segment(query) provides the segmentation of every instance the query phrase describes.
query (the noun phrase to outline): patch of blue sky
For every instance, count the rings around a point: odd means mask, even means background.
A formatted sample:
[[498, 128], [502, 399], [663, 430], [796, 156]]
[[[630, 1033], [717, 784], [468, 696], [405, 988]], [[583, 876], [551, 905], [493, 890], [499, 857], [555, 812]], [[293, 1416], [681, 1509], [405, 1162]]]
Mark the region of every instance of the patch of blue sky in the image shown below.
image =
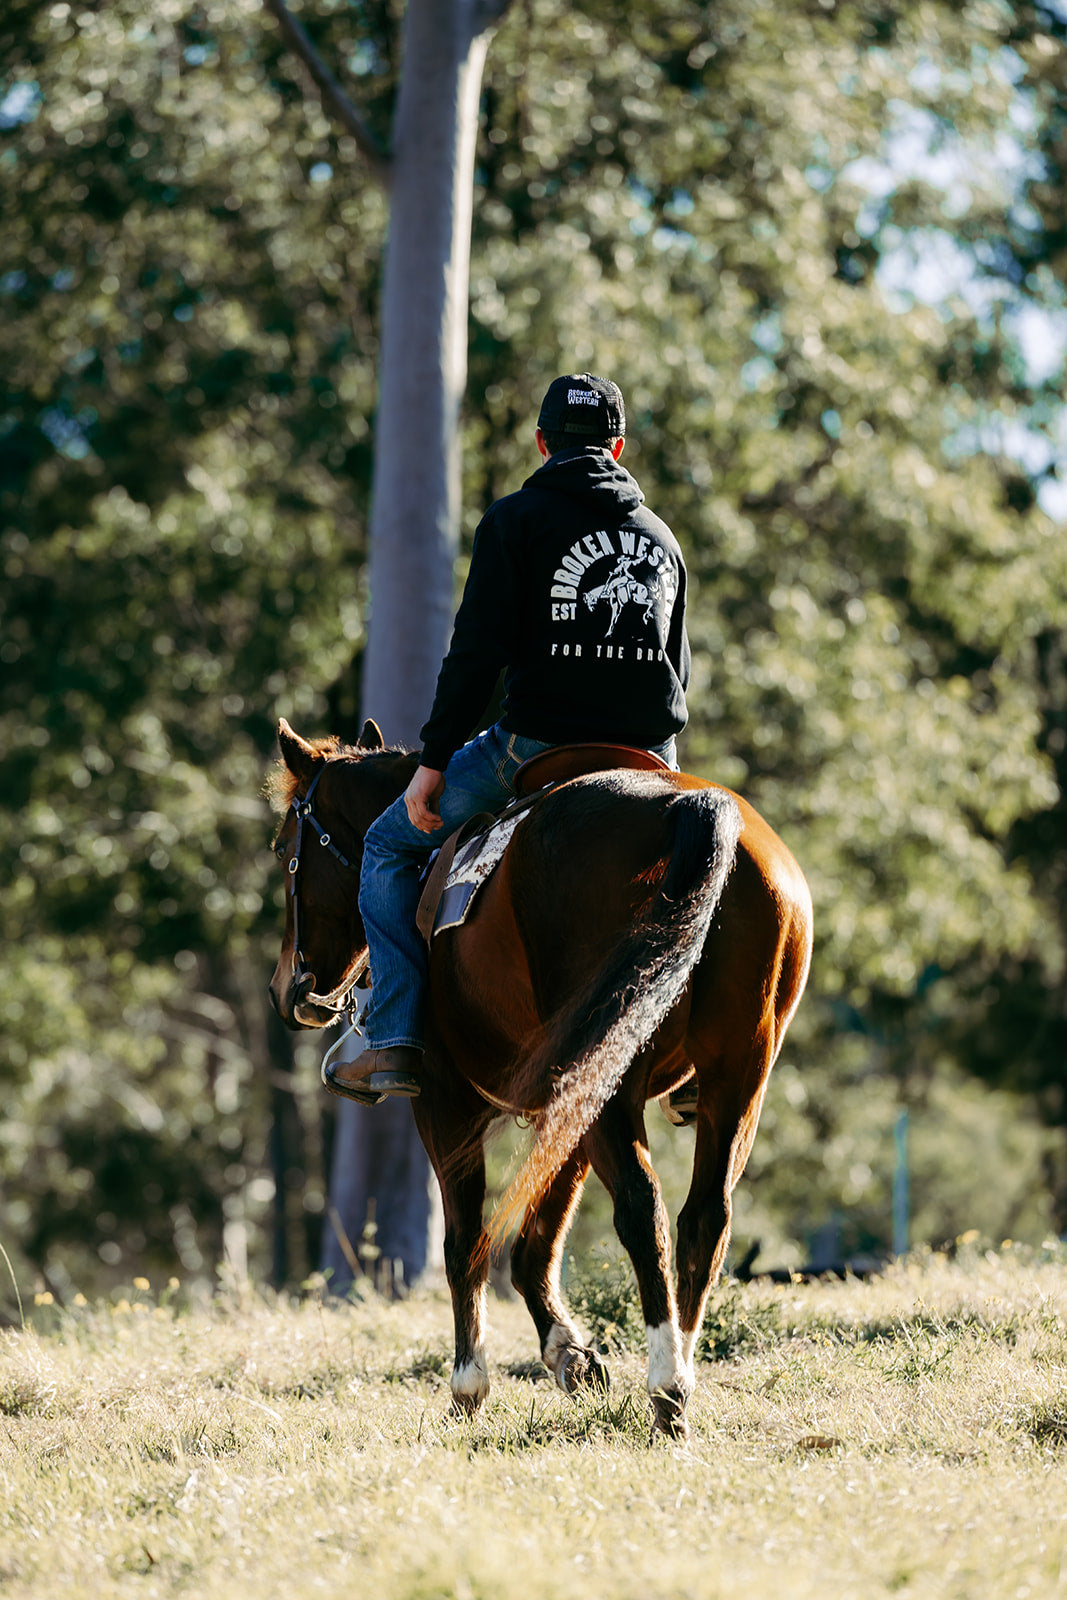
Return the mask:
[[677, 224], [695, 211], [695, 200], [686, 189], [675, 188], [663, 207], [663, 220], [657, 223], [653, 200], [653, 192], [636, 178], [628, 179], [628, 189], [638, 208], [629, 220], [629, 230], [635, 237], [644, 237], [651, 234], [652, 247], [661, 253], [670, 249], [696, 250], [697, 242], [693, 235]]
[[775, 310], [769, 310], [751, 327], [750, 338], [765, 355], [772, 356], [776, 354], [782, 349], [783, 341], [780, 314]]
[[687, 250], [693, 246], [695, 242], [693, 235], [686, 231], [665, 225], [659, 225], [652, 234], [651, 242], [655, 250], [662, 252], [675, 248]]
[[[978, 323], [992, 329], [997, 321], [1016, 347], [1030, 386], [1052, 385], [1067, 363], [1067, 312], [1061, 290], [1030, 275], [1025, 287], [1046, 296], [1043, 305], [1025, 296], [1010, 275], [1010, 260], [999, 270], [994, 240], [966, 246], [947, 227], [901, 228], [886, 224], [886, 201], [904, 183], [919, 180], [942, 192], [941, 210], [947, 224], [967, 213], [977, 195], [1001, 198], [1006, 224], [1018, 232], [1038, 231], [1041, 222], [1025, 198], [1026, 184], [1042, 177], [1042, 162], [1030, 143], [1037, 124], [1032, 97], [1018, 89], [1012, 97], [1007, 126], [985, 147], [967, 141], [931, 110], [895, 100], [890, 107], [892, 121], [880, 157], [864, 157], [849, 164], [840, 175], [866, 192], [853, 227], [864, 238], [878, 237], [881, 252], [876, 277], [891, 306], [901, 311], [921, 302], [950, 316], [952, 300], [961, 300]], [[1056, 465], [1067, 480], [1067, 410], [1061, 408], [1038, 426], [996, 418], [980, 429], [961, 430], [951, 445], [956, 454], [979, 450], [1012, 458], [1036, 480], [1039, 504], [1055, 520], [1067, 520], [1067, 483], [1048, 475]], [[1020, 58], [1009, 49], [989, 58], [989, 67], [1007, 84], [1016, 84], [1024, 69]], [[920, 63], [911, 78], [917, 92], [933, 95], [941, 86], [940, 70], [932, 63]], [[1048, 9], [1067, 21], [1067, 0], [1049, 0]]]
[[804, 175], [811, 188], [820, 193], [825, 192], [833, 185], [836, 175], [830, 168], [814, 163], [807, 166], [804, 170]]
[[[1038, 502], [1045, 514], [1058, 523], [1067, 524], [1067, 474], [1055, 477], [1046, 476], [1040, 481], [1037, 491]], [[1067, 427], [1063, 427], [1059, 443], [1059, 458], [1061, 462], [1067, 462]]]
[[44, 99], [36, 82], [25, 81], [13, 85], [0, 100], [0, 130], [6, 131], [35, 118]]
[[666, 208], [673, 216], [679, 218], [691, 215], [695, 209], [695, 201], [689, 192], [680, 188], [675, 188]]
[[653, 227], [652, 204], [652, 191], [634, 177], [630, 177], [627, 184], [630, 193], [638, 209], [631, 216], [629, 222], [629, 231], [637, 237], [643, 237], [650, 233]]
[[777, 370], [774, 363], [765, 355], [758, 355], [750, 359], [741, 367], [739, 376], [742, 386], [751, 393], [767, 389], [776, 376]]
[[[896, 101], [889, 107], [894, 121], [880, 157], [859, 157], [844, 168], [841, 176], [865, 190], [872, 200], [883, 201], [904, 183], [917, 180], [943, 192], [942, 210], [947, 217], [961, 216], [971, 205], [975, 189], [1001, 194], [1006, 206], [1015, 198], [1021, 182], [1040, 174], [1034, 155], [1010, 133], [1002, 129], [991, 145], [983, 149], [964, 140], [929, 110]], [[876, 229], [879, 209], [866, 204], [860, 210], [865, 223], [856, 229], [869, 238]]]
[[1056, 378], [1067, 360], [1067, 312], [1054, 313], [1028, 302], [1023, 302], [1007, 310], [1006, 316], [1014, 338], [1020, 349], [1031, 383], [1047, 383]]
[[1008, 417], [995, 413], [979, 423], [962, 427], [943, 445], [947, 456], [958, 459], [981, 453], [1013, 461], [1035, 482], [1038, 502], [1044, 512], [1054, 521], [1067, 521], [1067, 479], [1052, 475], [1060, 463], [1067, 462], [1067, 410], [1061, 409], [1050, 434], [1039, 432], [1017, 417]]
[[325, 161], [318, 161], [309, 170], [309, 180], [313, 185], [320, 186], [327, 184], [333, 178], [333, 168], [331, 164]]
[[912, 69], [908, 79], [910, 86], [919, 93], [925, 95], [933, 95], [941, 89], [943, 77], [940, 67], [929, 57], [925, 57]]
[[891, 225], [881, 231], [882, 250], [877, 275], [878, 281], [892, 308], [899, 311], [909, 310], [917, 302], [931, 306], [949, 308], [954, 299], [962, 299], [970, 312], [981, 321], [990, 318], [995, 307], [1002, 303], [1009, 287], [1004, 281], [976, 273], [973, 252], [959, 243], [955, 235], [940, 227], [902, 228]]
[[1067, 310], [1062, 303], [1041, 305], [1020, 295], [1017, 285], [995, 271], [995, 258], [989, 258], [987, 271], [975, 271], [976, 258], [980, 261], [984, 252], [963, 246], [947, 230], [930, 227], [919, 229], [884, 228], [882, 236], [883, 249], [877, 272], [878, 281], [892, 308], [905, 311], [917, 302], [949, 312], [954, 299], [961, 300], [980, 324], [992, 329], [997, 317], [1017, 348], [1029, 384], [1035, 388], [1056, 380], [1067, 359]]
[[1011, 418], [995, 413], [977, 424], [968, 424], [958, 429], [945, 444], [945, 452], [951, 458], [962, 458], [980, 451], [1009, 458], [1017, 462], [1031, 475], [1038, 476], [1048, 471], [1055, 458], [1055, 446], [1049, 438], [1028, 428], [1016, 418]]

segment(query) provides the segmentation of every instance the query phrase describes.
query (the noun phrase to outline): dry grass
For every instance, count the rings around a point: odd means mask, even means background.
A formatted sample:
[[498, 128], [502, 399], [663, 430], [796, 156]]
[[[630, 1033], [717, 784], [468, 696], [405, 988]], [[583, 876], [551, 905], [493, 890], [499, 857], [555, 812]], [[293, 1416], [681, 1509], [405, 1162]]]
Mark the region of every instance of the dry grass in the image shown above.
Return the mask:
[[161, 1304], [144, 1289], [115, 1305], [35, 1312], [35, 1325], [0, 1339], [0, 1587], [10, 1600], [29, 1595], [283, 1597], [360, 1595], [493, 1600], [503, 1596], [734, 1597], [781, 1600], [894, 1595], [1033, 1600], [1067, 1594], [1067, 1258], [1055, 1249], [906, 1264], [871, 1284], [726, 1288], [708, 1324], [733, 1357], [701, 1366], [689, 1449], [648, 1443], [643, 1352], [616, 1352], [609, 1397], [572, 1402], [532, 1375], [533, 1336], [524, 1311], [511, 1303], [493, 1305], [493, 1397], [473, 1422], [447, 1416], [450, 1316], [444, 1297], [332, 1307], [231, 1295], [200, 1309]]

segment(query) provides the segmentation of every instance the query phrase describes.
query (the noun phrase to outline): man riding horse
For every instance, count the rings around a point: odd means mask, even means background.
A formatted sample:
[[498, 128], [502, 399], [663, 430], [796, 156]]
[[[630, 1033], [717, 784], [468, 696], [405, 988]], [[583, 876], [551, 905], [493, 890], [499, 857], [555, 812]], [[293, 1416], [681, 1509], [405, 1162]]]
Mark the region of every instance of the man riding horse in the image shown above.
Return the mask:
[[[639, 484], [619, 463], [625, 436], [624, 399], [615, 383], [585, 373], [558, 377], [544, 396], [535, 437], [544, 464], [516, 492], [493, 503], [476, 531], [470, 570], [429, 719], [423, 728], [421, 762], [405, 793], [366, 832], [358, 902], [369, 947], [373, 989], [364, 1024], [367, 1046], [355, 1060], [326, 1069], [327, 1084], [334, 1092], [372, 1105], [385, 1094], [414, 1097], [420, 1093], [428, 955], [415, 925], [421, 873], [439, 830], [450, 833], [478, 812], [498, 811], [514, 798], [513, 780], [521, 763], [551, 745], [600, 741], [646, 749], [676, 768], [675, 736], [685, 725], [690, 656], [685, 624], [686, 572], [680, 548], [667, 525], [646, 508]], [[624, 569], [629, 588], [612, 607], [610, 627], [590, 599]], [[503, 670], [506, 694], [498, 723], [469, 740]]]

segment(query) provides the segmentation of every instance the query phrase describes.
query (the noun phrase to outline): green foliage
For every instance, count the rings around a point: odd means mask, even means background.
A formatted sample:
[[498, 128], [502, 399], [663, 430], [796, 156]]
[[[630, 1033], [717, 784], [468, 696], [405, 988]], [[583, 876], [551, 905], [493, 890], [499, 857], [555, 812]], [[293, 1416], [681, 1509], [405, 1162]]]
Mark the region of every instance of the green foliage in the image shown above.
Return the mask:
[[[683, 763], [744, 790], [794, 847], [815, 893], [817, 941], [811, 988], [790, 1042], [824, 1111], [796, 1184], [809, 1215], [850, 1205], [832, 1139], [861, 1137], [871, 1094], [920, 1105], [954, 1096], [958, 1067], [1015, 1090], [1038, 1088], [1037, 1114], [1062, 1128], [1065, 953], [1063, 620], [1067, 610], [1067, 544], [1008, 454], [979, 454], [976, 442], [1056, 432], [1056, 360], [1031, 380], [1009, 333], [1019, 305], [1063, 307], [1057, 227], [1049, 216], [1046, 260], [1028, 212], [1038, 160], [1062, 129], [1048, 92], [1049, 63], [1063, 61], [1063, 28], [1047, 13], [933, 9], [729, 7], [643, 5], [623, 26], [612, 7], [527, 8], [509, 22], [489, 63], [484, 176], [472, 286], [472, 426], [485, 474], [470, 476], [469, 513], [520, 473], [520, 458], [502, 448], [526, 415], [525, 392], [563, 365], [610, 369], [631, 399], [627, 459], [684, 542], [693, 581], [694, 692]], [[885, 276], [910, 245], [922, 256], [951, 238], [983, 290], [928, 306]], [[933, 160], [893, 171], [895, 130], [918, 127], [964, 177], [941, 180]], [[1052, 1185], [1061, 1228], [1067, 1185], [1062, 1143], [1031, 1129], [1037, 1184]], [[764, 1134], [754, 1157], [776, 1204], [788, 1175]], [[996, 153], [1006, 124], [1019, 129], [1015, 168]], [[1027, 238], [1029, 271], [1011, 266]], [[886, 1243], [887, 1207], [873, 1233]]]
[[756, 1298], [735, 1281], [727, 1280], [716, 1288], [710, 1296], [695, 1348], [695, 1359], [705, 1362], [718, 1361], [772, 1346], [784, 1336], [782, 1308], [776, 1301]]
[[[771, 1353], [778, 1355], [799, 1343], [869, 1349], [885, 1377], [908, 1384], [939, 1374], [947, 1377], [955, 1355], [996, 1343], [1012, 1350], [1022, 1342], [1041, 1351], [1041, 1358], [1057, 1364], [1067, 1335], [1062, 1316], [1049, 1305], [1022, 1309], [988, 1294], [976, 1304], [972, 1293], [960, 1286], [956, 1299], [929, 1310], [921, 1301], [916, 1309], [882, 1318], [869, 1311], [859, 1320], [843, 1314], [833, 1300], [834, 1277], [821, 1279], [827, 1299], [804, 1299], [801, 1275], [792, 1274], [789, 1290], [768, 1282], [725, 1279], [711, 1292], [695, 1347], [696, 1361], [714, 1362]], [[566, 1283], [568, 1304], [593, 1340], [612, 1352], [645, 1350], [647, 1339], [634, 1277], [627, 1263], [609, 1257], [581, 1268], [570, 1260]], [[958, 1263], [950, 1270], [960, 1281], [981, 1276], [983, 1268], [1043, 1267], [1062, 1258], [1062, 1250], [1051, 1244], [1040, 1250], [975, 1252], [970, 1236], [951, 1246]], [[919, 1253], [908, 1264], [908, 1274], [918, 1280], [926, 1270], [944, 1271], [946, 1257]], [[893, 1281], [892, 1272], [872, 1290]]]
[[565, 1282], [567, 1298], [576, 1317], [595, 1343], [607, 1348], [637, 1348], [645, 1338], [645, 1329], [632, 1269], [629, 1262], [611, 1254], [600, 1252], [581, 1262], [569, 1256]]
[[[269, 1034], [261, 998], [277, 927], [276, 888], [268, 876], [269, 813], [259, 796], [278, 711], [302, 721], [324, 715], [323, 689], [346, 672], [363, 630], [358, 565], [368, 475], [373, 349], [373, 255], [364, 247], [383, 227], [382, 199], [355, 176], [354, 149], [319, 120], [310, 131], [277, 59], [248, 49], [260, 19], [238, 4], [207, 19], [180, 6], [83, 10], [15, 6], [2, 24], [9, 83], [35, 86], [34, 113], [5, 132], [1, 281], [4, 388], [0, 401], [0, 530], [7, 583], [3, 597], [4, 901], [9, 949], [0, 991], [6, 1038], [5, 1230], [58, 1284], [88, 1246], [113, 1268], [123, 1252], [200, 1271], [217, 1259], [225, 1220], [254, 1227], [265, 1221], [270, 1062], [291, 1073], [289, 1047]], [[304, 1128], [310, 1168], [321, 1140], [317, 1114]], [[316, 163], [330, 161], [338, 178], [316, 182]]]
[[[1067, 725], [1067, 543], [1041, 505], [1052, 503], [998, 439], [1052, 439], [1060, 419], [1055, 362], [1031, 374], [1012, 334], [1015, 308], [1063, 306], [1063, 25], [1040, 7], [722, 5], [529, 1], [507, 15], [489, 54], [478, 155], [465, 450], [465, 530], [534, 464], [530, 437], [537, 396], [559, 369], [609, 369], [628, 394], [628, 462], [686, 546], [696, 669], [684, 763], [747, 793], [794, 848], [814, 889], [819, 939], [811, 987], [772, 1085], [748, 1181], [737, 1193], [737, 1232], [800, 1266], [815, 1227], [837, 1214], [848, 1249], [885, 1248], [889, 1238], [893, 1123], [902, 1104], [912, 1117], [913, 1237], [1033, 1235], [1067, 1223], [1064, 1099]], [[300, 1278], [314, 1262], [326, 1134], [310, 1048], [294, 1056], [262, 1011], [279, 919], [261, 784], [279, 712], [315, 733], [354, 713], [365, 620], [361, 568], [369, 491], [378, 263], [387, 211], [352, 142], [325, 117], [253, 1], [68, 6], [13, 0], [0, 19], [0, 612], [4, 1060], [0, 1232], [59, 1287], [131, 1257], [208, 1271], [227, 1227], [251, 1230], [263, 1268], [267, 1222], [280, 1220], [273, 1269]], [[321, 0], [300, 15], [384, 141], [397, 80], [398, 7]], [[886, 274], [909, 243], [929, 255], [951, 241], [989, 294], [954, 293], [931, 307]], [[915, 117], [956, 166], [890, 170], [885, 152]], [[688, 1139], [666, 1132], [656, 1153], [673, 1200], [684, 1194]], [[604, 1284], [587, 1310], [613, 1322]], [[1003, 159], [1009, 127], [1022, 159]]]

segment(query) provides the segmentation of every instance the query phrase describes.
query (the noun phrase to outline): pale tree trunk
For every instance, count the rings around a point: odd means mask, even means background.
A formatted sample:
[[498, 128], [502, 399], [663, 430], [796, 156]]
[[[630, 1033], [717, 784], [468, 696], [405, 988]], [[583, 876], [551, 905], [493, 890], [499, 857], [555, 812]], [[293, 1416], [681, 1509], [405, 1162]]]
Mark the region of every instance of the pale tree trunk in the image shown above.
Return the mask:
[[[384, 272], [369, 569], [370, 621], [363, 671], [363, 713], [377, 720], [388, 741], [417, 745], [450, 633], [459, 511], [458, 416], [466, 379], [468, 275], [474, 165], [480, 86], [490, 34], [509, 0], [409, 0], [405, 17], [401, 74], [389, 158], [370, 147], [369, 156], [389, 176], [390, 220]], [[334, 1288], [343, 1291], [352, 1278], [352, 1247], [359, 1248], [370, 1205], [376, 1230], [373, 1244], [387, 1260], [400, 1260], [408, 1283], [440, 1261], [439, 1197], [407, 1103], [391, 1100], [369, 1111], [344, 1101], [339, 1105], [331, 1179], [333, 1225], [325, 1231], [323, 1264]], [[282, 0], [267, 0], [293, 45], [308, 63], [327, 105], [332, 105], [365, 148], [369, 142], [358, 115], [285, 13]]]
[[468, 0], [410, 0], [406, 16], [402, 74], [395, 116], [389, 234], [385, 264], [369, 560], [370, 632], [363, 668], [363, 710], [377, 720], [387, 739], [415, 744], [429, 710], [451, 623], [459, 505], [458, 415], [466, 378], [468, 275], [474, 160], [479, 93], [489, 35], [474, 32], [476, 7]]

